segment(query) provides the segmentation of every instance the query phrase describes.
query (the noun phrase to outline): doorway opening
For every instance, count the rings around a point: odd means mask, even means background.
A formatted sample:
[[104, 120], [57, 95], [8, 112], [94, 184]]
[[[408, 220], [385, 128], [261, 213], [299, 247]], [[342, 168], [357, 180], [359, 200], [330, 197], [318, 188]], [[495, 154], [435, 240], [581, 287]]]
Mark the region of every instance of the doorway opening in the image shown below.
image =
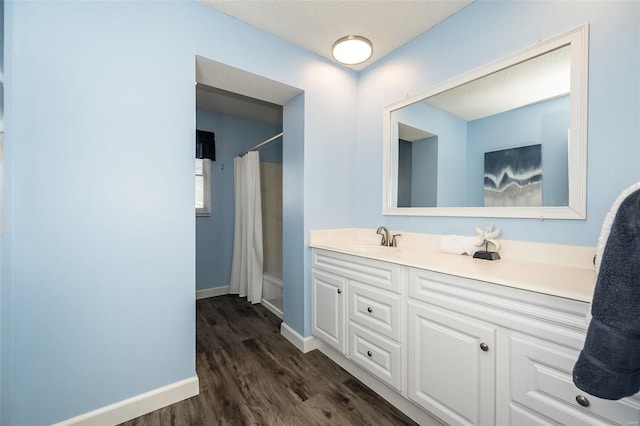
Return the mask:
[[266, 140], [273, 139], [255, 150], [259, 152], [262, 208], [263, 264], [261, 304], [282, 319], [284, 315], [286, 288], [285, 272], [287, 263], [283, 255], [286, 237], [283, 228], [283, 205], [286, 195], [284, 177], [286, 173], [283, 163], [283, 151], [286, 144], [303, 143], [290, 138], [285, 134], [280, 137], [272, 137], [283, 132], [284, 105], [300, 94], [302, 90], [201, 57], [196, 57], [196, 129], [215, 133], [216, 159], [210, 163], [210, 195], [211, 207], [209, 216], [199, 216], [196, 221], [196, 298], [209, 297], [228, 293], [230, 289], [231, 270], [234, 247], [234, 158]]

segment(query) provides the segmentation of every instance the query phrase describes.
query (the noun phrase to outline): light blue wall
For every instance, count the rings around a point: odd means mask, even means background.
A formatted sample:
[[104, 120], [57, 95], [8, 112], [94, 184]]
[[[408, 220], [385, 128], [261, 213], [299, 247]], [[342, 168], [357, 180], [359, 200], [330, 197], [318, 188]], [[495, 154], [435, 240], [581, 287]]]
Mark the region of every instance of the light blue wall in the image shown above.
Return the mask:
[[[13, 364], [9, 360], [10, 355], [9, 350], [12, 339], [10, 336], [12, 326], [8, 318], [8, 314], [10, 307], [8, 303], [10, 299], [7, 286], [2, 285], [2, 266], [0, 262], [0, 424], [5, 424], [4, 410], [3, 407], [8, 405], [7, 397], [11, 373], [10, 366]], [[4, 132], [4, 45], [6, 40], [4, 28], [4, 11], [5, 5], [4, 0], [0, 0], [0, 77], [0, 108], [0, 132]], [[0, 213], [3, 208], [4, 203], [0, 195]], [[2, 244], [0, 235], [0, 260], [2, 257]], [[4, 172], [1, 173], [0, 180], [4, 178]]]
[[[282, 127], [200, 110], [196, 110], [196, 129], [216, 132], [216, 161], [211, 161], [211, 216], [196, 218], [196, 290], [229, 285], [233, 250], [234, 224], [234, 157], [261, 142], [281, 132]], [[263, 154], [261, 149], [260, 156], [262, 162]]]
[[4, 71], [4, 43], [5, 39], [4, 24], [4, 0], [0, 0], [0, 34], [2, 37], [0, 43], [0, 132], [3, 128], [4, 104], [4, 77], [3, 79]]
[[542, 144], [542, 186], [543, 206], [568, 206], [568, 177], [567, 132], [569, 128], [569, 96], [564, 96], [513, 110], [485, 118], [469, 122], [467, 127], [468, 141], [467, 174], [468, 206], [484, 206], [484, 153], [516, 147], [538, 144]]
[[[353, 226], [373, 228], [383, 224], [391, 229], [442, 234], [473, 234], [473, 227], [492, 221], [503, 229], [503, 239], [595, 246], [604, 216], [619, 193], [630, 184], [640, 180], [640, 86], [640, 2], [632, 1], [621, 2], [525, 1], [501, 2], [480, 0], [474, 3], [360, 73], [358, 98], [358, 150], [353, 164], [354, 174], [353, 198], [351, 204]], [[561, 220], [413, 217], [386, 217], [381, 214], [381, 189], [379, 184], [370, 184], [381, 181], [382, 157], [382, 122], [380, 113], [384, 107], [425, 91], [444, 81], [507, 55], [578, 27], [586, 23], [590, 24], [589, 78], [587, 220]]]
[[354, 152], [357, 74], [195, 2], [103, 2], [8, 2], [6, 32], [13, 54], [6, 54], [6, 100], [5, 107], [7, 176], [6, 231], [2, 241], [3, 307], [7, 293], [13, 314], [2, 309], [2, 323], [14, 322], [7, 350], [15, 379], [2, 378], [3, 424], [48, 424], [76, 416], [194, 375], [195, 216], [193, 210], [193, 170], [195, 114], [195, 55], [199, 55], [305, 90], [288, 111], [300, 120], [286, 119], [292, 142], [285, 138], [285, 161], [293, 161], [285, 183], [291, 190], [284, 200], [288, 221], [285, 232], [295, 241], [285, 249], [292, 255], [284, 270], [292, 291], [284, 295], [288, 326], [305, 336], [310, 329], [308, 230], [349, 225], [350, 162]]
[[[300, 307], [301, 301], [310, 308], [309, 297], [310, 288], [307, 282], [310, 271], [310, 250], [301, 250], [299, 247], [308, 245], [308, 232], [305, 232], [305, 192], [306, 180], [304, 158], [307, 144], [303, 144], [305, 129], [305, 94], [300, 94], [288, 103], [283, 110], [283, 179], [283, 307], [284, 323], [289, 324], [304, 324], [304, 335], [310, 335], [310, 327], [305, 310]], [[299, 285], [298, 281], [302, 275], [305, 282], [304, 286]]]
[[[11, 281], [11, 269], [5, 265], [11, 264], [11, 253], [5, 248], [11, 243], [11, 236], [7, 231], [11, 225], [11, 201], [7, 190], [11, 183], [11, 166], [8, 155], [9, 153], [5, 147], [3, 163], [3, 184], [1, 201], [2, 231], [0, 238], [0, 362], [0, 425], [11, 425], [11, 409], [14, 381], [14, 334], [13, 295]], [[9, 16], [10, 3], [0, 0], [2, 12], [2, 41], [2, 62], [3, 84], [2, 94], [3, 112], [2, 122], [4, 130], [5, 122], [5, 108], [7, 95], [7, 62], [4, 58], [11, 57], [13, 51], [11, 31], [12, 25]]]

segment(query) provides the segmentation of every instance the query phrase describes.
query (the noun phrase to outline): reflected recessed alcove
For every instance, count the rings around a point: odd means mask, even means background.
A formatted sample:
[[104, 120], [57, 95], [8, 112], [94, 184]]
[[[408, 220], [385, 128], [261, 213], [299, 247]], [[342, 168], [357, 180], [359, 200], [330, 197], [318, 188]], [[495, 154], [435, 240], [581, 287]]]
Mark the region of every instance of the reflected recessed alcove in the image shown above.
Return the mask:
[[398, 207], [437, 207], [438, 145], [438, 136], [434, 134], [402, 123], [398, 123], [398, 196], [397, 203]]

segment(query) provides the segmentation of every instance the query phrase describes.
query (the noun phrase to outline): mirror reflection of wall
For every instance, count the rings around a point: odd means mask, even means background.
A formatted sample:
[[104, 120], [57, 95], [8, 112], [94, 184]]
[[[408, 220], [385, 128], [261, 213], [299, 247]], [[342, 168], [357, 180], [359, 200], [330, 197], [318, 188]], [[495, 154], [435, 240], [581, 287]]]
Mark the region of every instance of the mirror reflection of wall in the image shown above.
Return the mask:
[[[569, 202], [569, 150], [571, 46], [566, 45], [395, 110], [391, 114], [392, 139], [399, 143], [391, 152], [397, 156], [397, 207], [481, 207], [494, 204], [485, 204], [485, 154], [493, 152], [532, 145], [541, 145], [542, 191], [540, 198], [542, 206], [567, 206]], [[530, 182], [526, 177], [527, 171], [514, 171], [507, 166], [499, 178], [511, 194], [525, 193]], [[504, 206], [524, 206], [520, 200], [505, 197]]]
[[[437, 144], [434, 149], [432, 142], [430, 148], [425, 144], [413, 149], [412, 159], [411, 188], [429, 186], [429, 191], [433, 193], [428, 202], [424, 201], [426, 197], [418, 197], [423, 201], [412, 200], [410, 207], [464, 206], [466, 191], [464, 187], [466, 181], [465, 166], [467, 154], [466, 149], [466, 122], [448, 113], [421, 102], [403, 108], [392, 113], [392, 120], [398, 135], [396, 140], [423, 140], [437, 135]], [[408, 128], [423, 132], [411, 138], [399, 136], [406, 133]], [[398, 195], [406, 190], [398, 183]]]
[[398, 207], [433, 207], [437, 206], [438, 136], [399, 122], [398, 169]]
[[569, 95], [526, 106], [492, 116], [469, 122], [467, 129], [467, 151], [468, 155], [467, 170], [468, 206], [484, 206], [483, 192], [484, 172], [484, 154], [496, 151], [538, 144], [542, 144], [542, 206], [567, 206], [569, 199], [568, 174], [568, 133], [570, 117], [569, 108]]

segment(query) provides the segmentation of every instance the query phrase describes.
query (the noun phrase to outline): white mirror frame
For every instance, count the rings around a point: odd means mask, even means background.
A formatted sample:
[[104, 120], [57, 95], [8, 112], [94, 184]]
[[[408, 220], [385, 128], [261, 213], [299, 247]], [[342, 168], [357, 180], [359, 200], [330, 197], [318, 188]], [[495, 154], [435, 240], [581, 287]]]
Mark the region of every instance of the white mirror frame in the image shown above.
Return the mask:
[[[453, 78], [425, 92], [384, 108], [383, 119], [383, 215], [475, 217], [531, 218], [544, 219], [586, 219], [587, 139], [588, 59], [588, 25], [586, 24], [570, 32], [538, 44]], [[392, 175], [397, 169], [392, 162], [392, 141], [391, 114], [395, 111], [429, 97], [555, 49], [568, 44], [571, 44], [570, 121], [570, 141], [568, 151], [568, 167], [569, 197], [568, 206], [514, 207], [397, 207], [396, 185], [398, 179]]]

